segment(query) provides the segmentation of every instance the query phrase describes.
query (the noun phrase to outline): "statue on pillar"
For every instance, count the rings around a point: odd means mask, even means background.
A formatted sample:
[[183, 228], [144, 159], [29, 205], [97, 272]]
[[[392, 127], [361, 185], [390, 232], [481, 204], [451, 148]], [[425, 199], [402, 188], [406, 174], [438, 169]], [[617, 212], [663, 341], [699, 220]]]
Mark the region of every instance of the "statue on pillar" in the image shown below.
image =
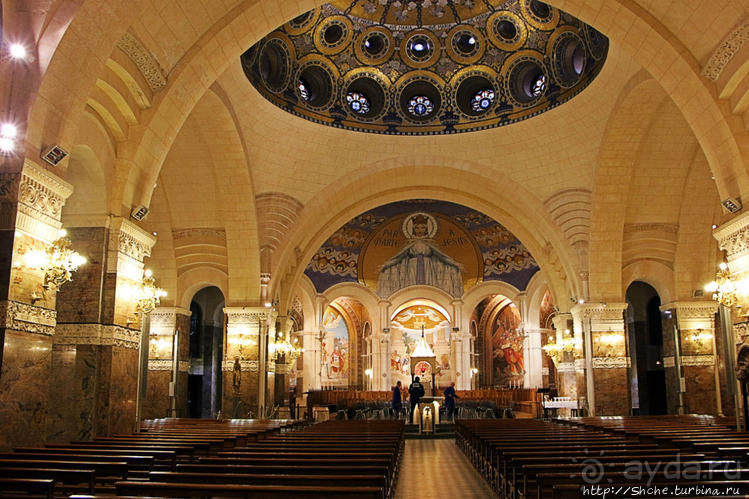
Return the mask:
[[242, 376], [241, 369], [241, 365], [239, 357], [235, 357], [234, 361], [233, 370], [233, 376], [232, 381], [233, 393], [234, 397], [239, 398], [240, 396], [241, 380]]

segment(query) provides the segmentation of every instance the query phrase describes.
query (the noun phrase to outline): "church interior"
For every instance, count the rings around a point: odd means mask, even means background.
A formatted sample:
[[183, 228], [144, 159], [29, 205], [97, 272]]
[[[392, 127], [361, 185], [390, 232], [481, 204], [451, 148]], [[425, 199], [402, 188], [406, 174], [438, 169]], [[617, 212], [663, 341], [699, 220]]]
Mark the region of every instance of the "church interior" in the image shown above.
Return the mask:
[[[728, 466], [708, 478], [650, 476], [665, 486], [726, 487], [716, 497], [749, 493], [749, 471], [739, 469], [749, 447], [749, 213], [742, 210], [749, 172], [749, 0], [605, 0], [3, 0], [0, 4], [0, 294], [0, 490], [31, 497], [106, 496], [367, 497], [574, 497], [600, 482], [628, 484], [624, 456], [666, 464], [684, 454], [699, 465], [720, 460]], [[601, 476], [590, 482], [578, 462], [583, 451], [600, 453]], [[409, 388], [417, 376], [425, 392], [422, 400]]]

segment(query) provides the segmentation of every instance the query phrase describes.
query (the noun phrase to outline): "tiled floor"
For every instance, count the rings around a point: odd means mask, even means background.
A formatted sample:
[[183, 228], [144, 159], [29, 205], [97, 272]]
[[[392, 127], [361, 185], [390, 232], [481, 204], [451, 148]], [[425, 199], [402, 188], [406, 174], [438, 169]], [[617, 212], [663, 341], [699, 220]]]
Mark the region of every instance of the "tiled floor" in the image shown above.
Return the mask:
[[452, 439], [436, 439], [434, 440], [407, 440], [397, 486], [396, 499], [459, 499], [468, 498], [481, 499], [497, 497], [467, 459], [460, 451]]

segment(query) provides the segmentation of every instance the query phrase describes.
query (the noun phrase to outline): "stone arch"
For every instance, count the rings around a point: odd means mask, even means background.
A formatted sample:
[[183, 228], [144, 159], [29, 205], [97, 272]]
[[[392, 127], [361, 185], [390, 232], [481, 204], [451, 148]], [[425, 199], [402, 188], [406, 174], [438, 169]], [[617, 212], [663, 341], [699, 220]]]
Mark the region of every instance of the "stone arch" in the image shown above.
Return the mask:
[[178, 277], [178, 297], [175, 301], [180, 307], [188, 309], [193, 296], [202, 289], [207, 287], [214, 286], [220, 290], [226, 300], [228, 301], [227, 288], [228, 290], [228, 279], [226, 275], [216, 269], [208, 268], [197, 268], [185, 272]]
[[[433, 158], [412, 158], [408, 157], [380, 163], [364, 169], [364, 173], [326, 198], [310, 202], [302, 212], [295, 228], [280, 251], [279, 262], [273, 275], [284, 276], [290, 271], [291, 275], [281, 287], [281, 304], [288, 300], [289, 291], [321, 244], [336, 230], [355, 216], [375, 207], [391, 202], [417, 198], [430, 198], [458, 203], [481, 212], [502, 224], [524, 244], [542, 269], [547, 269], [551, 284], [559, 294], [579, 288], [574, 270], [574, 257], [559, 228], [554, 225], [542, 203], [520, 185], [506, 177], [489, 180], [473, 172], [478, 170], [477, 166], [461, 161], [454, 161], [454, 167], [433, 166]], [[281, 279], [271, 281], [271, 287], [280, 286]], [[511, 215], [506, 209], [507, 205], [516, 208]]]
[[669, 303], [676, 299], [673, 269], [662, 263], [650, 260], [641, 260], [627, 266], [622, 269], [622, 296], [625, 296], [626, 291], [633, 282], [640, 281], [652, 286], [660, 297], [662, 303]]

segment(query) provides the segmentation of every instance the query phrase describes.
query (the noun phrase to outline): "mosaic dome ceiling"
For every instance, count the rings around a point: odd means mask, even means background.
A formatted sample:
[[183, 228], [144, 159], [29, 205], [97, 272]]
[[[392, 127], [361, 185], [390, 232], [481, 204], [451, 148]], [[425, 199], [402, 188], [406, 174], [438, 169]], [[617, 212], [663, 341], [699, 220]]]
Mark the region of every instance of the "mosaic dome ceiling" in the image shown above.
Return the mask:
[[539, 0], [338, 0], [309, 11], [270, 33], [241, 56], [242, 67], [248, 79], [266, 99], [290, 113], [321, 124], [367, 132], [410, 135], [454, 133], [496, 127], [531, 117], [565, 102], [583, 90], [602, 69], [608, 50], [608, 39], [589, 25]]

